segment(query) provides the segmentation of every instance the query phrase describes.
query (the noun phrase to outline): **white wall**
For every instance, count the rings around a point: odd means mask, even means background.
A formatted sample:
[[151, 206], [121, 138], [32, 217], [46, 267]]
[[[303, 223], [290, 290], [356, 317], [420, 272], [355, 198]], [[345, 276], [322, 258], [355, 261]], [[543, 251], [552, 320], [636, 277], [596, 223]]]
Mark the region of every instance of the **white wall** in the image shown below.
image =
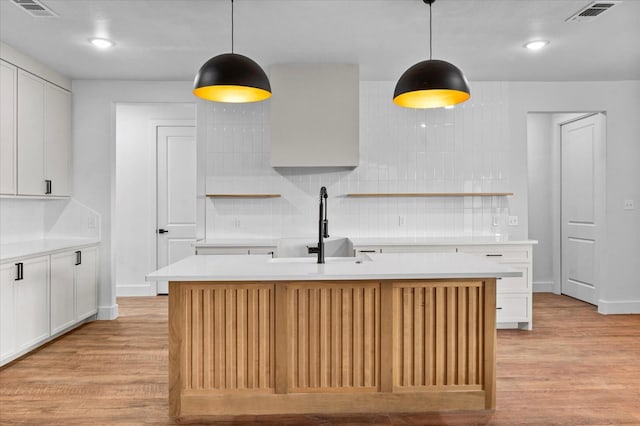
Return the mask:
[[[640, 149], [640, 81], [616, 82], [516, 82], [510, 83], [510, 138], [513, 144], [526, 144], [527, 132], [527, 112], [594, 112], [601, 111], [606, 114], [606, 236], [603, 249], [605, 256], [602, 262], [598, 308], [601, 313], [640, 312], [640, 278], [635, 265], [640, 257], [640, 209], [629, 211], [623, 210], [623, 199], [639, 200], [640, 196]], [[514, 159], [516, 167], [526, 170], [527, 161], [526, 156]], [[522, 173], [521, 179], [526, 179], [528, 173]]]
[[156, 144], [155, 126], [164, 122], [179, 120], [195, 122], [196, 116], [195, 104], [126, 104], [118, 103], [116, 107], [116, 142], [115, 223], [114, 252], [116, 291], [116, 296], [139, 295], [155, 295], [155, 284], [145, 281], [145, 275], [157, 269], [156, 260]]
[[[605, 111], [607, 115], [607, 257], [604, 261], [603, 276], [607, 278], [600, 297], [600, 312], [640, 311], [640, 282], [633, 265], [640, 256], [640, 210], [622, 211], [622, 200], [629, 199], [640, 200], [640, 143], [640, 81], [626, 82], [569, 82], [553, 83], [521, 82], [472, 84], [473, 99], [484, 99], [482, 87], [494, 88], [487, 95], [506, 93], [504, 115], [506, 136], [498, 141], [508, 143], [506, 179], [499, 185], [486, 185], [487, 189], [513, 191], [516, 195], [508, 200], [510, 214], [519, 215], [519, 227], [508, 228], [510, 237], [515, 239], [528, 237], [527, 116], [528, 112]], [[100, 298], [101, 311], [117, 315], [114, 284], [111, 273], [111, 239], [115, 181], [115, 102], [193, 102], [190, 82], [131, 82], [73, 81], [75, 194], [79, 200], [100, 213], [103, 218], [103, 247]], [[315, 215], [314, 202], [289, 204], [286, 199], [278, 201], [230, 202], [226, 205], [215, 204], [216, 211], [212, 213], [212, 200], [207, 200], [207, 236], [217, 236], [218, 231], [234, 235], [230, 220], [235, 214], [251, 215], [254, 208], [270, 214], [275, 207], [302, 217]], [[381, 203], [361, 199], [344, 220], [344, 227], [331, 232], [350, 232], [350, 225], [359, 226], [357, 221], [363, 218], [371, 229], [391, 229], [392, 225], [381, 224], [369, 215], [381, 208], [394, 213], [400, 211], [415, 212], [416, 217], [432, 207], [440, 209], [439, 220], [435, 226], [444, 225], [446, 229], [455, 229], [456, 225], [446, 224], [447, 213], [464, 209], [451, 200], [437, 206], [416, 203], [407, 205], [391, 200]], [[313, 200], [320, 184], [343, 185], [349, 190], [351, 183], [343, 178], [346, 171], [321, 172], [317, 170], [299, 171], [288, 174], [269, 173], [262, 176], [254, 190], [272, 190], [271, 181], [281, 179], [293, 194], [303, 194], [297, 200]], [[408, 134], [395, 135], [404, 119], [411, 124], [411, 114], [422, 114], [418, 111], [407, 111], [382, 138], [389, 138], [395, 169], [389, 167], [383, 173], [398, 177], [398, 172], [413, 171], [413, 160], [405, 156], [412, 148], [406, 147]], [[215, 140], [220, 129], [211, 116], [214, 104], [198, 103], [198, 120], [207, 120], [198, 127], [198, 139]], [[362, 164], [356, 171], [366, 186], [355, 188], [370, 189], [369, 181], [379, 181], [381, 171], [365, 152]], [[494, 141], [490, 133], [478, 133], [474, 127], [465, 127], [464, 140], [482, 144]], [[242, 144], [232, 144], [223, 149], [242, 164], [241, 155], [245, 140], [241, 138]], [[483, 121], [492, 120], [489, 110], [470, 108], [479, 112], [471, 117], [482, 127]], [[252, 161], [261, 161], [260, 138], [251, 138]], [[330, 208], [334, 215], [353, 200], [338, 198], [331, 201]], [[455, 174], [448, 173], [445, 159], [443, 179], [436, 182], [443, 188], [450, 182], [457, 183]], [[302, 220], [291, 228], [297, 233], [313, 225], [313, 220]], [[392, 82], [373, 83], [363, 82], [363, 88], [386, 87], [392, 87]], [[383, 129], [393, 116], [381, 114], [378, 128]], [[262, 132], [264, 124], [259, 118], [250, 131]], [[277, 223], [272, 229], [288, 232], [288, 223]], [[218, 168], [209, 162], [207, 166], [210, 179]], [[478, 150], [467, 161], [481, 160], [482, 151]], [[215, 151], [216, 144], [208, 143], [205, 148]], [[391, 183], [386, 189], [390, 191], [400, 188]], [[268, 173], [263, 163], [259, 163], [261, 173]], [[442, 140], [437, 134], [433, 142], [442, 145]], [[466, 109], [458, 109], [453, 114], [466, 114]], [[369, 140], [365, 128], [361, 141]], [[364, 89], [361, 102], [368, 103]], [[211, 186], [208, 190], [233, 188]], [[341, 186], [331, 194], [344, 193]], [[224, 180], [213, 179], [216, 184], [223, 184]], [[330, 217], [335, 228], [339, 221]], [[492, 164], [490, 157], [481, 164]], [[221, 221], [222, 228], [214, 224], [216, 220]], [[206, 114], [200, 107], [209, 108]], [[460, 150], [468, 154], [468, 147]], [[282, 205], [271, 204], [285, 201]]]
[[99, 319], [111, 319], [117, 317], [117, 311], [114, 268], [113, 223], [115, 216], [115, 103], [159, 103], [163, 102], [190, 103], [194, 101], [190, 82], [160, 82], [74, 80], [72, 86], [73, 118], [73, 142], [74, 194], [75, 198], [100, 214], [102, 218], [102, 241], [100, 273], [99, 306]]
[[[395, 82], [360, 82], [360, 165], [356, 168], [271, 168], [269, 160], [269, 103], [242, 105], [207, 104], [200, 125], [206, 125], [207, 171], [207, 193], [280, 193], [282, 198], [249, 200], [207, 199], [207, 238], [254, 236], [292, 236], [313, 235], [316, 230], [318, 193], [322, 184], [328, 187], [330, 228], [332, 234], [352, 237], [493, 235], [511, 233], [526, 237], [526, 229], [508, 228], [504, 225], [511, 197], [463, 198], [347, 198], [344, 194], [363, 192], [515, 192], [517, 197], [526, 197], [526, 191], [513, 188], [509, 156], [522, 149], [508, 140], [508, 84], [499, 82], [473, 83], [473, 99], [451, 110], [414, 110], [399, 108], [390, 101]], [[503, 226], [492, 226], [495, 215]]]
[[553, 269], [553, 184], [552, 143], [553, 139], [552, 114], [535, 113], [527, 116], [528, 201], [529, 237], [538, 241], [538, 244], [533, 247], [533, 254], [535, 261], [533, 265], [533, 283], [535, 291], [553, 291], [554, 284]]

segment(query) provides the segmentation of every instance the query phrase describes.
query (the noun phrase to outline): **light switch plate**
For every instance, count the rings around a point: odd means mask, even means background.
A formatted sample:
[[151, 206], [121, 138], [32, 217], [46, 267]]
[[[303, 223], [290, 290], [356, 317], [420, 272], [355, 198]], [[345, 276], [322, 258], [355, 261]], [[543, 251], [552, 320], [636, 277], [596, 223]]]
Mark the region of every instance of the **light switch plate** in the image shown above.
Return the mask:
[[624, 210], [633, 210], [635, 209], [634, 200], [624, 200]]
[[508, 219], [508, 225], [511, 226], [518, 226], [518, 216], [509, 216]]

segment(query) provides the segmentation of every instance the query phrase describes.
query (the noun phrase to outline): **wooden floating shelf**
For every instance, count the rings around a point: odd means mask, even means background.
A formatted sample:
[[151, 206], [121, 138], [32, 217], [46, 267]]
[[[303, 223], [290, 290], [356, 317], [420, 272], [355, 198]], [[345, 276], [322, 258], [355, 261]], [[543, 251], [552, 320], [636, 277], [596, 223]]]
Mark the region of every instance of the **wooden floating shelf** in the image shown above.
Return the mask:
[[281, 197], [281, 194], [257, 194], [241, 193], [243, 194], [237, 193], [239, 194], [206, 194], [206, 197], [211, 198], [235, 198], [239, 199], [252, 198], [277, 198]]
[[449, 193], [350, 193], [346, 195], [349, 197], [477, 197], [500, 196], [511, 196], [514, 194], [510, 192], [451, 192]]

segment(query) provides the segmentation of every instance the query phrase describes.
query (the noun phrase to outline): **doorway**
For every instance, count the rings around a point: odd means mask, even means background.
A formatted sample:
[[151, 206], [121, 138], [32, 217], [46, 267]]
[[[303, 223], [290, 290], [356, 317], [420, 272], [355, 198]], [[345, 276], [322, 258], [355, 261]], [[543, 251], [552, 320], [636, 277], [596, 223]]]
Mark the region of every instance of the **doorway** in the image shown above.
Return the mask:
[[605, 207], [605, 136], [606, 114], [590, 112], [532, 112], [527, 115], [527, 151], [529, 199], [529, 238], [538, 240], [538, 244], [534, 246], [533, 281], [534, 291], [569, 295], [593, 304], [598, 302], [600, 275], [599, 263], [602, 256], [599, 252], [603, 242]]
[[114, 206], [112, 230], [114, 273], [116, 284], [116, 296], [153, 296], [157, 294], [157, 283], [145, 281], [145, 277], [148, 273], [157, 269], [158, 256], [157, 251], [158, 230], [157, 195], [157, 167], [158, 127], [194, 127], [196, 118], [196, 105], [192, 103], [117, 103], [115, 107], [116, 151]]

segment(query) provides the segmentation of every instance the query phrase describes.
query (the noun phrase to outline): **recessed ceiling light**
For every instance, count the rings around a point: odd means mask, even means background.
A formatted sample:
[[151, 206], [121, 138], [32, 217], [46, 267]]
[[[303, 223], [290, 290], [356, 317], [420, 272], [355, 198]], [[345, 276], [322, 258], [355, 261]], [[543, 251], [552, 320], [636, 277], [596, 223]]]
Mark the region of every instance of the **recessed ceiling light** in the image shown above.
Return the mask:
[[531, 41], [525, 44], [524, 47], [530, 50], [539, 50], [543, 48], [549, 44], [549, 41], [545, 40], [534, 40], [536, 41]]
[[426, 123], [421, 123], [420, 126], [422, 128], [426, 128], [427, 127]]
[[102, 49], [106, 49], [114, 46], [115, 42], [112, 41], [107, 39], [101, 38], [90, 38], [89, 41], [92, 45], [98, 48]]

